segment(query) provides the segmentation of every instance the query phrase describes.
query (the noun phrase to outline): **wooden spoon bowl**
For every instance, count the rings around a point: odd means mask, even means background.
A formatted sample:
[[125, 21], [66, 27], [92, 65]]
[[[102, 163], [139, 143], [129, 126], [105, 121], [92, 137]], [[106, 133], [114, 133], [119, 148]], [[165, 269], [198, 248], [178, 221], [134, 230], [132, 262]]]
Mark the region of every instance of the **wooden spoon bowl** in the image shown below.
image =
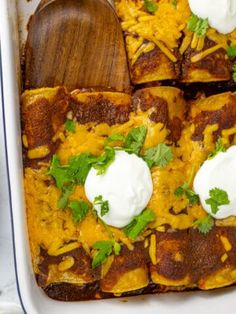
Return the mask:
[[128, 91], [130, 88], [130, 82], [123, 36], [119, 21], [112, 7], [107, 0], [43, 0], [39, 5], [29, 24], [29, 29], [25, 52], [25, 88], [54, 87], [52, 86], [64, 85], [70, 90], [82, 87], [110, 87], [120, 91]]

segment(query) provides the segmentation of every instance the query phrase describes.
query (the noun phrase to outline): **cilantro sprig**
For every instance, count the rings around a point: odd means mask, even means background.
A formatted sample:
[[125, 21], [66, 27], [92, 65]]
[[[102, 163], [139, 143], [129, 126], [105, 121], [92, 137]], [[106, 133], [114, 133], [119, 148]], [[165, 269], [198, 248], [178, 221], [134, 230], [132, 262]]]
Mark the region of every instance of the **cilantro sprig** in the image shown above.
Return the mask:
[[106, 140], [104, 144], [107, 145], [112, 142], [122, 141], [122, 149], [131, 154], [134, 154], [139, 155], [145, 141], [147, 133], [147, 127], [143, 125], [138, 127], [137, 127], [130, 130], [126, 137], [123, 135], [119, 133], [114, 133], [109, 136]]
[[110, 147], [105, 147], [105, 150], [103, 154], [97, 158], [95, 162], [93, 164], [93, 169], [94, 167], [97, 171], [97, 175], [101, 175], [105, 173], [108, 168], [114, 160], [115, 158], [115, 152], [114, 148]]
[[222, 139], [219, 137], [216, 142], [214, 151], [213, 152], [209, 154], [208, 159], [212, 159], [213, 158], [221, 152], [226, 152], [226, 148], [224, 146], [222, 142]]
[[124, 150], [129, 153], [133, 153], [137, 155], [139, 155], [140, 151], [143, 146], [147, 133], [147, 127], [145, 126], [140, 126], [135, 128], [134, 128], [130, 131], [125, 139], [124, 144]]
[[154, 13], [156, 12], [158, 8], [157, 3], [151, 0], [144, 0], [144, 6], [146, 11], [150, 13]]
[[108, 213], [109, 211], [109, 204], [107, 200], [103, 200], [103, 196], [101, 195], [97, 196], [94, 199], [93, 205], [99, 205], [100, 207], [100, 212], [102, 217]]
[[109, 256], [114, 252], [115, 255], [119, 255], [120, 253], [121, 247], [119, 243], [113, 240], [108, 240], [106, 241], [98, 241], [93, 244], [93, 249], [97, 250], [97, 251], [94, 256], [92, 262], [92, 267], [93, 269], [99, 266], [107, 260], [108, 256]]
[[178, 197], [185, 195], [189, 201], [189, 202], [191, 205], [195, 205], [195, 204], [199, 203], [199, 198], [198, 194], [197, 194], [190, 188], [189, 183], [185, 182], [184, 181], [183, 185], [179, 186], [175, 191], [175, 195]]
[[159, 166], [162, 168], [166, 166], [173, 158], [173, 156], [172, 151], [170, 147], [163, 143], [161, 143], [156, 146], [145, 151], [144, 155], [144, 159], [147, 163], [150, 168], [154, 166]]
[[107, 145], [112, 142], [116, 142], [119, 141], [124, 142], [125, 140], [125, 136], [119, 133], [114, 133], [109, 136], [108, 137], [105, 142], [104, 144]]
[[76, 122], [72, 120], [68, 119], [67, 119], [64, 125], [66, 130], [69, 132], [74, 133], [75, 133], [76, 129]]
[[139, 215], [134, 218], [123, 230], [127, 236], [134, 240], [138, 237], [138, 236], [146, 227], [148, 223], [154, 221], [156, 217], [154, 213], [151, 209], [147, 208]]
[[[119, 133], [115, 133], [111, 135], [106, 139], [105, 144], [110, 143], [114, 141], [119, 141], [123, 142], [123, 146], [122, 149], [129, 153], [133, 153], [140, 156], [140, 152], [144, 144], [145, 139], [147, 134], [147, 126], [140, 126], [135, 128], [134, 128], [128, 133], [127, 137]], [[165, 167], [173, 158], [173, 154], [171, 149], [172, 148], [162, 142], [154, 147], [147, 149], [144, 153], [143, 158], [147, 163], [150, 168], [154, 166]]]
[[209, 192], [209, 196], [210, 196], [206, 201], [205, 200], [206, 204], [210, 205], [212, 213], [215, 214], [219, 211], [219, 207], [223, 205], [228, 205], [230, 202], [227, 192], [221, 189], [216, 187], [217, 188], [211, 189]]
[[58, 204], [57, 205], [59, 209], [64, 209], [68, 205], [69, 197], [73, 192], [74, 188], [73, 189], [73, 185], [66, 185], [68, 186], [64, 186], [62, 189], [61, 195], [58, 201]]
[[68, 206], [71, 209], [72, 213], [72, 218], [75, 223], [81, 222], [86, 216], [88, 212], [89, 208], [89, 204], [83, 201], [71, 200]]
[[53, 155], [51, 164], [48, 173], [50, 175], [55, 179], [56, 185], [59, 189], [63, 189], [67, 185], [75, 184], [80, 185], [84, 184], [89, 171], [91, 169], [92, 165], [96, 159], [96, 157], [89, 153], [83, 153], [78, 156], [72, 156], [69, 160], [68, 165], [62, 165], [58, 155]]
[[172, 0], [172, 5], [175, 7], [173, 8], [177, 8], [178, 0]]
[[209, 27], [208, 19], [204, 19], [200, 18], [197, 16], [193, 14], [192, 14], [187, 23], [187, 28], [191, 31], [197, 34], [198, 37], [204, 37]]
[[232, 68], [232, 78], [235, 83], [236, 81], [236, 64], [234, 64]]
[[207, 215], [207, 216], [194, 221], [194, 224], [197, 228], [200, 233], [206, 234], [211, 231], [214, 225], [214, 221], [212, 217], [209, 215]]
[[227, 55], [231, 58], [232, 58], [236, 57], [236, 45], [232, 45], [228, 47], [227, 51]]

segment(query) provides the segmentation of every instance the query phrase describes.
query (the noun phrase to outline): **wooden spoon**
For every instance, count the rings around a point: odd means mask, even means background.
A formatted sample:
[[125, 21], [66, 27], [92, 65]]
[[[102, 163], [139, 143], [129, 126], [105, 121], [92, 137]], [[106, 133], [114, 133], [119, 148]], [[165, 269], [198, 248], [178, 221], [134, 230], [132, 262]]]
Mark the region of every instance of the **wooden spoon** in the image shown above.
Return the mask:
[[123, 36], [119, 21], [112, 7], [107, 0], [42, 0], [30, 21], [27, 41], [25, 51], [25, 88], [54, 87], [52, 86], [64, 85], [70, 90], [81, 87], [110, 87], [120, 91], [128, 91], [130, 88], [130, 82]]

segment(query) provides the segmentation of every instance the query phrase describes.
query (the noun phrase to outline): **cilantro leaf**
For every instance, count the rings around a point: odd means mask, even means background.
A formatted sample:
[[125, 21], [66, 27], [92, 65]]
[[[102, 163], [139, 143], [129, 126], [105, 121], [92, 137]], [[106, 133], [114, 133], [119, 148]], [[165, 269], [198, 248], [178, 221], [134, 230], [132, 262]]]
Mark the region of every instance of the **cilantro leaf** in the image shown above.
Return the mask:
[[154, 166], [159, 166], [163, 168], [164, 167], [173, 159], [173, 156], [171, 148], [165, 144], [161, 143], [163, 144], [158, 144], [157, 146], [149, 149], [145, 151], [144, 155], [144, 159], [147, 163], [150, 168]]
[[107, 200], [104, 201], [102, 195], [98, 195], [100, 196], [96, 196], [93, 203], [95, 205], [100, 205], [100, 206], [101, 215], [102, 217], [109, 212], [109, 204]]
[[105, 150], [103, 154], [97, 158], [96, 163], [93, 164], [93, 168], [94, 168], [99, 171], [97, 171], [97, 175], [101, 175], [105, 173], [108, 168], [114, 160], [115, 158], [115, 152], [114, 148], [110, 147], [105, 147]]
[[222, 143], [222, 141], [220, 137], [217, 140], [216, 144], [215, 145], [215, 150], [211, 153], [209, 154], [208, 159], [211, 159], [215, 157], [218, 153], [222, 152], [226, 152], [226, 149]]
[[118, 242], [114, 242], [113, 247], [115, 255], [119, 255], [120, 254], [121, 246]]
[[124, 142], [125, 140], [125, 136], [119, 133], [114, 133], [110, 135], [106, 140], [104, 144], [106, 145], [110, 143], [111, 142], [117, 141], [121, 141]]
[[197, 204], [199, 201], [199, 196], [190, 188], [188, 183], [185, 182], [183, 185], [178, 187], [175, 191], [175, 195], [178, 197], [185, 195], [189, 201], [190, 204], [193, 205]]
[[234, 64], [232, 68], [232, 77], [234, 82], [236, 82], [236, 64]]
[[68, 176], [67, 171], [67, 167], [65, 167], [60, 164], [60, 160], [58, 155], [53, 155], [51, 164], [49, 170], [47, 174], [52, 176], [55, 180], [56, 182], [56, 186], [61, 189], [65, 183], [66, 183], [70, 182], [70, 178]]
[[175, 195], [179, 197], [184, 195], [186, 190], [190, 187], [189, 186], [188, 183], [184, 182], [183, 185], [178, 187], [175, 191]]
[[67, 184], [75, 184], [82, 185], [84, 184], [89, 171], [90, 170], [92, 165], [95, 161], [98, 158], [89, 153], [83, 153], [78, 156], [72, 156], [69, 160], [69, 164], [67, 165], [62, 165], [61, 166], [59, 157], [56, 155], [53, 156], [49, 171], [48, 170], [48, 175], [50, 175], [54, 178], [56, 182], [56, 186], [61, 189]]
[[76, 122], [75, 122], [72, 120], [67, 119], [64, 125], [66, 130], [69, 132], [74, 133], [75, 133], [76, 129]]
[[89, 209], [89, 204], [83, 201], [71, 200], [68, 206], [72, 211], [72, 216], [73, 220], [75, 223], [79, 222], [83, 220], [87, 214]]
[[192, 14], [187, 23], [187, 28], [191, 31], [196, 33], [198, 37], [203, 37], [206, 33], [209, 27], [208, 19], [204, 19], [200, 18], [193, 14]]
[[133, 153], [137, 155], [139, 154], [142, 147], [144, 143], [146, 137], [147, 131], [147, 127], [145, 126], [139, 126], [141, 127], [134, 128], [129, 132], [126, 138], [124, 143], [124, 147], [125, 151], [132, 154]]
[[236, 57], [236, 45], [232, 45], [228, 47], [227, 51], [227, 55], [231, 58]]
[[67, 206], [69, 197], [73, 192], [73, 186], [69, 185], [70, 186], [66, 186], [62, 188], [62, 192], [57, 205], [59, 209], [63, 209]]
[[230, 203], [227, 192], [223, 190], [218, 188], [214, 188], [209, 191], [210, 198], [209, 198], [205, 201], [206, 203], [207, 204], [211, 206], [211, 210], [213, 214], [216, 214], [218, 212], [219, 208], [219, 206], [226, 205]]
[[94, 256], [92, 262], [92, 268], [96, 268], [107, 260], [108, 256], [110, 256], [114, 250], [115, 255], [119, 255], [121, 247], [120, 244], [114, 241], [110, 241], [108, 240], [106, 241], [98, 241], [94, 243], [93, 248], [93, 249], [97, 250], [97, 252]]
[[172, 0], [172, 4], [176, 9], [178, 1], [178, 0]]
[[93, 164], [97, 159], [97, 157], [89, 153], [81, 153], [81, 154], [77, 156], [73, 156], [69, 159], [69, 163], [67, 172], [72, 181], [79, 185], [84, 185], [85, 181], [90, 170]]
[[135, 240], [139, 234], [143, 231], [149, 222], [154, 221], [156, 217], [153, 211], [152, 210], [147, 208], [141, 214], [137, 216], [123, 229], [126, 235], [132, 239]]
[[147, 12], [151, 13], [155, 13], [156, 12], [158, 8], [157, 4], [153, 1], [149, 0], [144, 0], [144, 6]]
[[196, 225], [198, 230], [199, 230], [200, 233], [206, 234], [210, 231], [211, 231], [214, 225], [214, 221], [212, 217], [209, 215], [203, 218], [197, 219], [199, 220], [194, 221], [194, 225]]

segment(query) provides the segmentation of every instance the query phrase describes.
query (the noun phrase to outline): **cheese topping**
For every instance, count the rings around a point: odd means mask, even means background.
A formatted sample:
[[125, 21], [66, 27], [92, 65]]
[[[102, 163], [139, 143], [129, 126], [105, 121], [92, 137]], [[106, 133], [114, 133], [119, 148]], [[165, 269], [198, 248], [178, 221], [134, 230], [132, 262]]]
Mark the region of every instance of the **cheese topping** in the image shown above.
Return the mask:
[[116, 151], [116, 155], [114, 161], [103, 175], [97, 175], [97, 171], [93, 167], [89, 173], [85, 183], [85, 193], [90, 202], [93, 203], [95, 198], [96, 197], [101, 195], [104, 201], [108, 201], [109, 206], [109, 210], [103, 217], [101, 214], [101, 205], [93, 205], [101, 219], [105, 221], [109, 225], [120, 228], [124, 227], [132, 221], [134, 217], [140, 214], [147, 205], [153, 192], [153, 187], [151, 173], [145, 161], [134, 154], [129, 154], [123, 151]]
[[[227, 152], [222, 152], [220, 153], [212, 159], [205, 161], [198, 172], [194, 180], [194, 188], [195, 192], [199, 195], [201, 203], [206, 212], [210, 214], [217, 219], [222, 219], [231, 216], [236, 216], [236, 175], [235, 177], [236, 169], [236, 144], [227, 150]], [[209, 191], [216, 188], [219, 188], [227, 193], [229, 200], [229, 204], [225, 205], [221, 205], [216, 213], [212, 213], [212, 210], [210, 205], [206, 203], [206, 200], [209, 199]]]
[[208, 18], [209, 23], [211, 27], [215, 28], [219, 33], [226, 34], [232, 32], [236, 26], [236, 0], [189, 0], [189, 4], [191, 9], [193, 13], [199, 17], [204, 19]]

